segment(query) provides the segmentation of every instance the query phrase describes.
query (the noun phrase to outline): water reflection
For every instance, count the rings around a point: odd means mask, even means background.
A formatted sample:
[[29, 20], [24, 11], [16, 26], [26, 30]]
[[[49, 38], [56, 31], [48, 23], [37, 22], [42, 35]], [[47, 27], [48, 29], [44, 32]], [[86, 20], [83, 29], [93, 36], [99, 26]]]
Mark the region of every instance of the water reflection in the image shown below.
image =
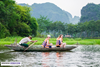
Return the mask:
[[63, 60], [62, 62], [64, 52], [57, 52], [56, 55], [56, 64], [58, 67], [62, 67], [61, 66], [63, 67], [63, 63], [62, 64]]
[[3, 61], [1, 62], [8, 60], [6, 59], [12, 60], [13, 57], [14, 59], [14, 55], [10, 55], [11, 51], [12, 50], [1, 50], [0, 53], [0, 62]]
[[5, 51], [0, 50], [0, 63], [1, 61], [3, 62], [7, 62], [5, 61], [10, 62], [22, 62], [22, 66], [20, 67], [100, 67], [100, 50], [99, 52], [100, 46], [98, 45], [99, 46], [95, 45], [97, 46], [80, 46], [76, 49], [71, 52], [14, 52], [7, 50], [3, 50]]
[[45, 52], [41, 53], [42, 55], [42, 66], [44, 67], [55, 66], [60, 67], [64, 65], [60, 63], [64, 62], [62, 61], [63, 59], [63, 54], [66, 52]]
[[47, 56], [49, 56], [49, 52], [42, 52], [44, 53], [40, 53], [42, 54], [42, 59], [43, 57], [42, 62], [42, 66], [44, 67], [48, 67], [50, 66], [46, 64], [48, 63], [50, 58]]

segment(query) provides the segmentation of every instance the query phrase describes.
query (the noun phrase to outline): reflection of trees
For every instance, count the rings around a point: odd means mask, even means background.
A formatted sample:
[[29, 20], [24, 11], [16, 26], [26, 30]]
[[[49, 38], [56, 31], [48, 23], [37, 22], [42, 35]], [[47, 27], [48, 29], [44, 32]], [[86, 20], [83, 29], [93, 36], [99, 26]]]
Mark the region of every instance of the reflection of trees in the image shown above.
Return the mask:
[[3, 61], [1, 62], [8, 60], [10, 60], [14, 58], [14, 55], [12, 55], [8, 52], [9, 53], [0, 53], [0, 61]]

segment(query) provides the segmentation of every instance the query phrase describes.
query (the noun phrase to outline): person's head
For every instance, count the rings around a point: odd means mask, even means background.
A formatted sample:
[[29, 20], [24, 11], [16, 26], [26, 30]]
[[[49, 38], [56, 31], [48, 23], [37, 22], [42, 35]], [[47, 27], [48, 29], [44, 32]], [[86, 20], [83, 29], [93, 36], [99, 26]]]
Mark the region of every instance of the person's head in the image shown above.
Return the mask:
[[47, 35], [47, 37], [49, 40], [51, 36], [49, 35]]
[[59, 38], [63, 38], [63, 37], [62, 33], [60, 36], [59, 34]]
[[32, 39], [32, 36], [29, 36], [29, 39]]

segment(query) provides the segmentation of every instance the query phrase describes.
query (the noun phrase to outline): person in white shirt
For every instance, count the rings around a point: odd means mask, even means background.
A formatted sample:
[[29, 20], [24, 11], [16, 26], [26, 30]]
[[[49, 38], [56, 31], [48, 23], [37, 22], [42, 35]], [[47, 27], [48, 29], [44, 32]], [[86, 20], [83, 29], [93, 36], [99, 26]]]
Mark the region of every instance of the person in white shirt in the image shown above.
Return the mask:
[[35, 41], [30, 40], [32, 39], [32, 36], [28, 36], [30, 37], [26, 37], [22, 39], [19, 43], [21, 46], [27, 47], [30, 46], [26, 43], [31, 42], [34, 43], [32, 42], [37, 42], [37, 40]]

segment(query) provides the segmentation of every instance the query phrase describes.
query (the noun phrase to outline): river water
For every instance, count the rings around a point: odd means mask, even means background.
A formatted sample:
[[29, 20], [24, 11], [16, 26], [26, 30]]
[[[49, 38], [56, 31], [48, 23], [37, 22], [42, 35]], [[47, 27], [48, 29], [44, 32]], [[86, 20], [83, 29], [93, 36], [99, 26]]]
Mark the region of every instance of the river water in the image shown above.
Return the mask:
[[90, 46], [84, 45], [85, 46], [81, 45], [71, 51], [69, 52], [15, 52], [11, 50], [0, 50], [0, 62], [21, 62], [21, 66], [18, 67], [100, 67], [100, 45], [88, 45]]

